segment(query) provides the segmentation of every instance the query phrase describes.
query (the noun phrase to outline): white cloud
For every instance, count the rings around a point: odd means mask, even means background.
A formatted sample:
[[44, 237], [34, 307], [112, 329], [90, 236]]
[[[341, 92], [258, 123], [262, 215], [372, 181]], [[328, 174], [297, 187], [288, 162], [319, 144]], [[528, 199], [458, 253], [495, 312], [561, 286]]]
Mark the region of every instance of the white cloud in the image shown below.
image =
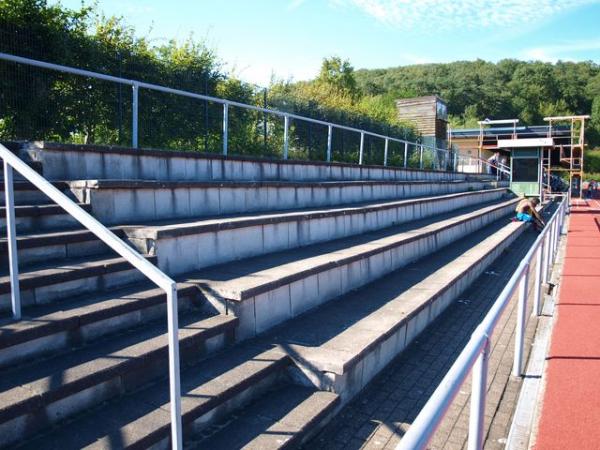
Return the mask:
[[578, 53], [583, 52], [595, 51], [600, 50], [600, 38], [588, 40], [574, 41], [563, 42], [559, 44], [529, 48], [524, 50], [522, 53], [522, 58], [550, 62], [555, 62], [559, 60], [567, 61], [581, 59], [575, 57]]
[[465, 28], [477, 28], [508, 27], [531, 24], [556, 15], [562, 12], [587, 4], [600, 3], [600, 0], [450, 0], [329, 0], [332, 4], [338, 7], [343, 6], [355, 7], [383, 23], [403, 29], [426, 28], [453, 30]]
[[306, 0], [291, 0], [288, 4], [287, 9], [290, 10], [294, 10], [298, 8], [304, 4]]

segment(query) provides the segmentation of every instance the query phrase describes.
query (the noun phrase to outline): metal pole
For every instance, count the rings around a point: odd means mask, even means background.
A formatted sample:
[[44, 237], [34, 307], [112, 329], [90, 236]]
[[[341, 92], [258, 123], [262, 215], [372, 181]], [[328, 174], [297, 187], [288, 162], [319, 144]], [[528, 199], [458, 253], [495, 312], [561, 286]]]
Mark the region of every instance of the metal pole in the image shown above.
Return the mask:
[[327, 147], [327, 162], [331, 162], [332, 150], [332, 132], [333, 128], [332, 125], [329, 125], [328, 128]]
[[360, 136], [360, 140], [359, 159], [359, 165], [361, 165], [363, 164], [363, 160], [364, 142], [364, 132], [361, 132]]
[[5, 206], [6, 212], [6, 224], [8, 248], [9, 265], [11, 288], [11, 299], [13, 318], [18, 321], [21, 317], [21, 307], [18, 262], [18, 257], [16, 239], [15, 214], [13, 178], [13, 169], [5, 160], [4, 163]]
[[178, 301], [176, 284], [174, 282], [167, 294], [168, 331], [169, 347], [169, 363], [170, 399], [171, 429], [172, 449], [182, 450], [182, 432], [181, 409], [180, 370], [179, 362], [178, 317], [178, 309], [177, 305]]
[[519, 288], [519, 296], [517, 314], [517, 320], [515, 336], [515, 347], [513, 367], [513, 376], [520, 376], [522, 372], [524, 345], [526, 321], [526, 315], [528, 291], [529, 275], [529, 264], [527, 264], [521, 278]]
[[286, 160], [288, 159], [289, 134], [289, 116], [285, 114], [284, 119], [284, 142], [283, 155], [283, 159]]
[[546, 237], [545, 235], [543, 242], [544, 252], [544, 259], [542, 276], [542, 280], [543, 284], [546, 284], [548, 280], [549, 264], [549, 256], [550, 252], [549, 243], [549, 233], [546, 233]]
[[544, 257], [543, 252], [543, 243], [538, 248], [536, 254], [536, 268], [535, 272], [534, 295], [533, 313], [540, 317], [542, 310], [542, 304], [541, 289], [542, 279], [543, 261]]
[[423, 169], [423, 145], [420, 145], [420, 153], [419, 168], [422, 169]]
[[223, 106], [223, 155], [227, 157], [228, 151], [228, 114], [229, 106], [226, 102]]
[[384, 166], [387, 166], [388, 154], [389, 141], [386, 137], [384, 147]]
[[472, 375], [472, 387], [469, 423], [468, 450], [478, 450], [482, 449], [484, 431], [483, 433], [487, 383], [487, 377], [490, 346], [489, 337], [486, 335], [486, 341], [481, 352], [474, 365]]
[[404, 149], [404, 168], [407, 168], [408, 148], [408, 142], [405, 142]]
[[132, 103], [132, 148], [138, 148], [138, 118], [139, 98], [138, 100], [139, 94], [139, 87], [137, 83], [132, 84], [132, 96], [133, 94]]

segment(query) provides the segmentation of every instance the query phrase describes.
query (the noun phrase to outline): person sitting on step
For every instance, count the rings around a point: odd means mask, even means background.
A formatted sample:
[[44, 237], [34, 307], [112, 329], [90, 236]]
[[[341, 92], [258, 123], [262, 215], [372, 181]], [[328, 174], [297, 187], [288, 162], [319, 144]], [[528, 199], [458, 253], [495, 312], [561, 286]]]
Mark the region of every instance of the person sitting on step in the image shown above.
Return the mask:
[[515, 210], [516, 212], [516, 216], [515, 220], [524, 222], [529, 223], [533, 223], [537, 230], [541, 230], [545, 226], [545, 222], [536, 209], [536, 207], [539, 203], [539, 199], [536, 197], [531, 198], [523, 198], [517, 205]]

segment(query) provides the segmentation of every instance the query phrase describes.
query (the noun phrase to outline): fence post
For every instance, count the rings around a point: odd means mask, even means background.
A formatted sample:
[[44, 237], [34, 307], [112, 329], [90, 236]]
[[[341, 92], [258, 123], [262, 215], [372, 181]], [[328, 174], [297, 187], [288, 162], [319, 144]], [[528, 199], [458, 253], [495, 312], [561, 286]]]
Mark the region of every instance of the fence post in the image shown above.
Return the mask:
[[519, 295], [517, 311], [517, 320], [515, 336], [515, 347], [513, 367], [513, 376], [520, 376], [522, 372], [523, 356], [526, 321], [529, 274], [529, 264], [527, 264], [521, 277], [519, 288]]
[[4, 169], [5, 201], [7, 241], [8, 247], [9, 269], [11, 288], [11, 301], [13, 316], [15, 320], [21, 319], [21, 307], [18, 262], [18, 258], [16, 238], [15, 215], [14, 195], [13, 174], [13, 169], [5, 160], [3, 165]]
[[359, 165], [362, 165], [363, 163], [364, 144], [364, 132], [361, 132], [360, 136], [360, 140], [359, 159]]
[[489, 359], [490, 347], [489, 335], [486, 338], [483, 348], [474, 365], [472, 372], [472, 387], [470, 411], [469, 423], [468, 450], [481, 450], [483, 441], [483, 429], [486, 398], [488, 363]]
[[331, 162], [332, 150], [332, 132], [333, 128], [332, 125], [329, 125], [328, 128], [327, 147], [327, 162]]
[[132, 85], [132, 148], [138, 148], [138, 120], [139, 98], [139, 86], [135, 81]]
[[542, 310], [542, 299], [541, 295], [542, 275], [544, 255], [543, 254], [543, 241], [539, 246], [536, 253], [536, 268], [535, 275], [534, 292], [534, 296], [533, 313], [540, 317]]
[[180, 371], [178, 324], [178, 309], [177, 286], [174, 282], [171, 287], [167, 292], [167, 302], [169, 353], [169, 376], [170, 398], [171, 431], [172, 449], [182, 450], [182, 431], [181, 408]]
[[408, 143], [409, 142], [405, 141], [404, 146], [404, 168], [407, 168], [408, 148]]
[[229, 104], [224, 102], [223, 107], [223, 155], [227, 157], [228, 151], [228, 116]]
[[289, 137], [289, 117], [288, 115], [284, 115], [284, 142], [283, 155], [283, 159], [286, 160], [288, 159]]
[[420, 145], [420, 151], [419, 168], [422, 169], [423, 169], [423, 145]]
[[389, 139], [386, 138], [385, 140], [384, 149], [384, 166], [387, 166], [388, 154]]

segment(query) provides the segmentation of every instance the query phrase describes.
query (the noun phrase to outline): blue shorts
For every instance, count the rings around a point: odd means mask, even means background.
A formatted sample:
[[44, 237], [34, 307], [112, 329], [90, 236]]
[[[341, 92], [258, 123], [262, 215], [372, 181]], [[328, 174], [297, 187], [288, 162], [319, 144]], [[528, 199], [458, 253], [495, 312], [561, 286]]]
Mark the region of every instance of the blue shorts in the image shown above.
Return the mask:
[[516, 217], [517, 219], [518, 220], [524, 222], [533, 222], [533, 217], [530, 215], [526, 213], [518, 213]]

